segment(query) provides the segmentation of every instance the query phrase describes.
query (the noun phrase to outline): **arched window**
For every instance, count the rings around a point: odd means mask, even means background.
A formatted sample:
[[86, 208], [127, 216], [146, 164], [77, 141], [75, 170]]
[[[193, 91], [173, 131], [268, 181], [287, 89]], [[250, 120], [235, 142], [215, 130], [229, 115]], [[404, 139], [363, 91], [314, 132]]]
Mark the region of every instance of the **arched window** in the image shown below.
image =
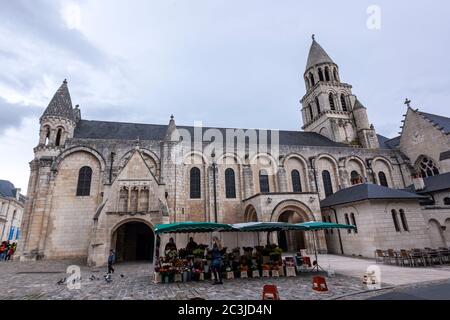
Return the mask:
[[55, 142], [55, 146], [60, 146], [61, 142], [62, 134], [62, 130], [60, 127], [57, 132], [57, 134]]
[[90, 196], [91, 183], [92, 175], [92, 169], [89, 167], [85, 166], [80, 169], [78, 178], [77, 191], [76, 195], [79, 196]]
[[351, 181], [352, 185], [355, 185], [360, 183], [361, 182], [360, 175], [357, 171], [352, 171], [351, 174]]
[[427, 177], [436, 176], [434, 175], [439, 175], [439, 170], [435, 164], [433, 160], [427, 157], [423, 157], [421, 161], [420, 162], [419, 167], [422, 177], [426, 178]]
[[320, 81], [324, 81], [324, 78], [323, 73], [321, 68], [318, 69], [319, 79]]
[[344, 111], [348, 111], [347, 105], [346, 102], [345, 96], [342, 94], [340, 98], [342, 107], [343, 112]]
[[195, 167], [193, 167], [190, 171], [190, 198], [193, 199], [200, 199], [201, 197], [201, 173], [199, 168]]
[[319, 116], [321, 112], [320, 103], [318, 97], [316, 97], [315, 100], [316, 105], [317, 109], [317, 113]]
[[329, 99], [330, 109], [332, 110], [336, 110], [335, 105], [334, 97], [332, 93], [329, 94]]
[[309, 114], [310, 116], [310, 120], [313, 120], [314, 119], [313, 110], [311, 104], [309, 104], [308, 107]]
[[225, 182], [226, 194], [226, 198], [236, 198], [235, 176], [235, 173], [233, 169], [229, 168], [225, 170]]
[[326, 81], [330, 81], [330, 76], [329, 69], [327, 66], [325, 69], [325, 77]]
[[379, 182], [381, 186], [389, 187], [387, 180], [386, 175], [383, 171], [380, 171], [378, 174]]
[[[346, 212], [345, 217], [345, 221], [347, 225], [351, 225], [350, 224], [349, 216]], [[351, 229], [347, 229], [347, 233], [349, 234], [351, 233]]]
[[397, 212], [397, 211], [393, 209], [391, 212], [392, 213], [392, 217], [394, 225], [396, 232], [401, 232], [398, 219]]
[[354, 213], [351, 213], [351, 222], [353, 226], [355, 226], [356, 229], [354, 229], [355, 233], [358, 233], [356, 220], [355, 217]]
[[269, 178], [266, 170], [261, 170], [259, 174], [260, 190], [261, 193], [269, 193], [270, 191], [269, 182]]
[[310, 71], [309, 75], [311, 83], [312, 88], [315, 84], [315, 81], [314, 76]]
[[50, 129], [49, 127], [45, 127], [45, 134], [44, 145], [46, 145], [46, 147], [49, 143], [50, 133]]
[[338, 76], [337, 70], [335, 67], [333, 72], [335, 81], [339, 81]]
[[326, 170], [325, 169], [322, 173], [323, 184], [325, 193], [325, 196], [328, 197], [332, 195], [334, 193], [333, 190], [330, 172]]
[[409, 229], [405, 213], [403, 209], [400, 209], [399, 211], [402, 224], [404, 232], [405, 231], [409, 231]]
[[301, 179], [300, 174], [298, 170], [293, 170], [291, 173], [291, 178], [292, 182], [293, 192], [302, 192]]

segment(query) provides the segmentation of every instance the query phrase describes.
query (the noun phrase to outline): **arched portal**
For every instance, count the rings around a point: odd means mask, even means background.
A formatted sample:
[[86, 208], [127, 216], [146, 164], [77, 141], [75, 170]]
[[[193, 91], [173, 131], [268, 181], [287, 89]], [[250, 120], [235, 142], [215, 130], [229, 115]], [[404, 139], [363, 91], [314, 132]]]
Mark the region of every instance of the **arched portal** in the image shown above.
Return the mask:
[[[285, 252], [297, 252], [301, 250], [307, 249], [305, 238], [305, 234], [304, 231], [282, 231], [278, 233], [278, 244], [281, 249]], [[294, 211], [284, 211], [278, 218], [278, 222], [299, 223], [306, 222], [301, 216]]]
[[131, 221], [122, 225], [113, 233], [112, 238], [111, 248], [116, 251], [116, 257], [118, 262], [129, 261], [153, 261], [154, 241], [155, 239], [153, 231], [147, 224], [137, 221]]

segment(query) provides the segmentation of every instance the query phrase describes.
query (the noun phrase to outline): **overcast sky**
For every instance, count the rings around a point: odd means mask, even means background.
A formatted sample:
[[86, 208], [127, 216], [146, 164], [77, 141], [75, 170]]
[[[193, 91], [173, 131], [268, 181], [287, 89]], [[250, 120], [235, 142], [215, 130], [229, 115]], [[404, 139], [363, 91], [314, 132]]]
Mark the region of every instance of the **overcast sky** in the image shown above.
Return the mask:
[[[39, 117], [64, 79], [68, 79], [73, 104], [80, 104], [83, 118], [88, 119], [167, 124], [171, 113], [175, 115], [177, 124], [192, 125], [194, 121], [202, 121], [205, 126], [299, 130], [302, 126], [299, 100], [305, 93], [303, 75], [312, 34], [340, 67], [341, 80], [354, 86], [354, 92], [368, 109], [370, 119], [379, 133], [391, 137], [397, 135], [405, 109], [404, 100], [410, 97], [413, 106], [427, 112], [450, 116], [450, 66], [448, 53], [450, 48], [450, 4], [449, 0], [419, 1], [381, 1], [349, 0], [345, 1], [255, 0], [59, 0], [0, 0], [0, 179], [8, 179], [25, 192], [28, 184], [29, 162], [33, 157], [33, 149], [38, 143]], [[381, 9], [381, 29], [367, 28], [368, 7], [375, 4]]]

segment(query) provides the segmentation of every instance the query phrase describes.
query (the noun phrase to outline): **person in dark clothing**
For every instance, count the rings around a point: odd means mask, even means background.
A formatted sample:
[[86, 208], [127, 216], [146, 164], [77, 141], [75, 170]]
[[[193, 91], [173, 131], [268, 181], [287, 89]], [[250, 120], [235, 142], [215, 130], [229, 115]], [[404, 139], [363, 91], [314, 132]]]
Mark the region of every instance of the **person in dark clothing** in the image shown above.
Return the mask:
[[113, 250], [110, 250], [110, 253], [108, 259], [108, 274], [114, 273], [114, 269], [113, 266], [115, 262], [115, 254]]
[[167, 243], [165, 247], [165, 251], [171, 250], [175, 250], [176, 252], [177, 248], [175, 242], [174, 244], [174, 239], [172, 238], [170, 238], [168, 243]]
[[213, 272], [214, 272], [215, 279], [214, 284], [223, 284], [222, 279], [221, 271], [222, 265], [222, 253], [217, 244], [218, 243], [214, 243], [212, 251], [212, 263], [211, 267]]
[[190, 237], [190, 239], [186, 247], [186, 251], [188, 251], [190, 255], [191, 253], [192, 255], [193, 250], [197, 249], [198, 248], [198, 244], [194, 241], [192, 237]]

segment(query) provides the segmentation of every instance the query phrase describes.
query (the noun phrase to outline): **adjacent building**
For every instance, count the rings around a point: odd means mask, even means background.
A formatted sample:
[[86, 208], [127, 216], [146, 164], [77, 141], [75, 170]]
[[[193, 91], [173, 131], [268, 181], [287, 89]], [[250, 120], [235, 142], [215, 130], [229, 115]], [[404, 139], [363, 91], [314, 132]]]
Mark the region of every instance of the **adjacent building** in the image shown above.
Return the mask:
[[21, 190], [15, 187], [10, 181], [0, 180], [0, 242], [7, 241], [15, 242], [20, 239], [22, 218], [26, 197], [20, 193]]

